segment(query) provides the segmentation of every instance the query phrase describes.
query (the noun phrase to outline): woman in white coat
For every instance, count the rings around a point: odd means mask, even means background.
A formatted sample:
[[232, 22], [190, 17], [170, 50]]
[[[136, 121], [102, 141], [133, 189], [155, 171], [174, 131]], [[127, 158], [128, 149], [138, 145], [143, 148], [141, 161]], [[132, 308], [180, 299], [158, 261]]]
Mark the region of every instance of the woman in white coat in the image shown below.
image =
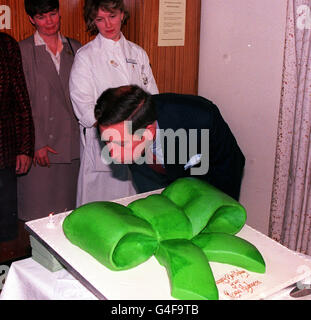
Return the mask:
[[146, 52], [139, 46], [125, 39], [121, 31], [122, 24], [126, 21], [128, 14], [124, 7], [123, 0], [104, 0], [100, 1], [86, 0], [84, 8], [84, 16], [88, 31], [92, 34], [98, 33], [96, 37], [77, 52], [71, 72], [70, 81], [70, 93], [75, 113], [80, 123], [81, 153], [81, 163], [78, 182], [77, 201], [77, 206], [94, 201], [112, 200], [132, 195], [136, 193], [128, 168], [121, 165], [104, 163], [101, 157], [102, 145], [95, 126], [94, 108], [97, 100], [103, 91], [110, 87], [117, 87], [123, 85], [136, 84], [152, 94], [157, 94], [158, 90], [149, 62]]

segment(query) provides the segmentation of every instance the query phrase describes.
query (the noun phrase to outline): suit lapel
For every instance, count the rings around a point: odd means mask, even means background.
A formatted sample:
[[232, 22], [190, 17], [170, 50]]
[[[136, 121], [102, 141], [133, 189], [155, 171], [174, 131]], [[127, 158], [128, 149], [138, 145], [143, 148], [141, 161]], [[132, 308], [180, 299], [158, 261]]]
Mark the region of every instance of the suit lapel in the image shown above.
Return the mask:
[[69, 97], [68, 79], [68, 75], [70, 72], [71, 66], [73, 62], [73, 56], [67, 43], [64, 43], [64, 47], [61, 53], [60, 74], [58, 74], [53, 61], [50, 55], [46, 50], [45, 45], [37, 46], [34, 45], [34, 54], [38, 72], [42, 74], [48, 81], [58, 94], [62, 95], [64, 100], [67, 102], [66, 105], [67, 110], [71, 113], [71, 105]]
[[66, 100], [66, 106], [70, 109], [69, 111], [71, 112], [71, 102], [69, 96], [69, 77], [74, 58], [74, 55], [71, 50], [67, 42], [63, 43], [63, 49], [61, 53], [61, 59], [60, 68], [59, 81], [62, 87], [64, 95], [64, 97]]
[[[187, 176], [187, 172], [184, 169], [184, 164], [179, 164], [179, 152], [175, 145], [175, 150], [168, 150], [167, 139], [162, 146], [163, 155], [164, 159], [164, 164], [166, 171], [168, 177], [173, 181], [182, 176]], [[178, 123], [173, 123], [175, 118], [180, 115], [175, 115], [171, 114], [170, 109], [170, 105], [166, 103], [164, 104], [157, 100], [157, 96], [154, 96], [154, 100], [156, 104], [157, 119], [159, 128], [163, 130], [162, 133], [163, 134], [165, 130], [172, 129], [175, 133], [178, 128]], [[174, 152], [175, 158], [175, 164], [168, 163], [168, 153]], [[178, 143], [178, 139], [175, 139], [175, 143]], [[171, 158], [173, 155], [171, 153]], [[163, 139], [160, 140], [163, 141]]]
[[54, 88], [57, 92], [62, 92], [64, 95], [63, 91], [59, 76], [50, 55], [46, 50], [46, 49], [44, 45], [40, 46], [34, 46], [35, 58], [36, 63], [38, 72], [42, 74], [49, 82]]

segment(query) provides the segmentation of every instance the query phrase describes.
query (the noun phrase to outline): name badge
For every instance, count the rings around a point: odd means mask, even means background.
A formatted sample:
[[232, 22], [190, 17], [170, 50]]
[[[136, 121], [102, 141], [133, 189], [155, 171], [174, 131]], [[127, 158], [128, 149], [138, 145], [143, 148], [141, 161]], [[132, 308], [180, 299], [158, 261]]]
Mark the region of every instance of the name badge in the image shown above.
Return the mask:
[[137, 61], [135, 59], [127, 58], [126, 57], [126, 62], [132, 64], [137, 64]]
[[110, 60], [110, 63], [113, 67], [117, 68], [119, 65], [116, 61], [112, 60]]

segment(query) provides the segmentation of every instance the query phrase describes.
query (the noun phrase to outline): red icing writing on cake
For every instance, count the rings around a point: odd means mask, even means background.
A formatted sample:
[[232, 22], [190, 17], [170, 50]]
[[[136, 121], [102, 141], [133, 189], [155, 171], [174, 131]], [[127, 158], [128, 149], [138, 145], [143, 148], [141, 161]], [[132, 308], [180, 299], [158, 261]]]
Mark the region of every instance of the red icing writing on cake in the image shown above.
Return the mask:
[[243, 270], [234, 270], [224, 275], [216, 281], [216, 284], [222, 286], [224, 295], [234, 299], [239, 298], [246, 293], [252, 294], [255, 291], [253, 290], [263, 282], [257, 280], [251, 281], [249, 273]]

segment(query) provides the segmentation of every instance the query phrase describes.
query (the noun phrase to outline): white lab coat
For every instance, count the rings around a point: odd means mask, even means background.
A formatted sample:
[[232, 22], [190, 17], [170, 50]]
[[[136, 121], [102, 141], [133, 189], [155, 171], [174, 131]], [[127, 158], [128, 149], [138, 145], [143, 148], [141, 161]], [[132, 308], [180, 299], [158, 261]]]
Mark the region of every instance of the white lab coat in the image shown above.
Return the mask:
[[80, 124], [81, 152], [81, 163], [78, 182], [77, 201], [77, 206], [93, 201], [98, 201], [111, 200], [136, 194], [130, 175], [128, 167], [120, 165], [109, 165], [104, 163], [101, 158], [101, 151], [100, 140], [97, 134], [97, 129], [93, 127], [95, 122], [94, 107], [98, 98], [105, 89], [112, 87], [118, 87], [123, 85], [136, 84], [152, 94], [158, 94], [158, 89], [149, 63], [149, 59], [145, 51], [137, 45], [129, 41], [121, 34], [120, 40], [116, 42], [105, 38], [99, 34], [94, 39], [78, 50], [71, 70], [70, 83], [70, 94], [74, 110]]

